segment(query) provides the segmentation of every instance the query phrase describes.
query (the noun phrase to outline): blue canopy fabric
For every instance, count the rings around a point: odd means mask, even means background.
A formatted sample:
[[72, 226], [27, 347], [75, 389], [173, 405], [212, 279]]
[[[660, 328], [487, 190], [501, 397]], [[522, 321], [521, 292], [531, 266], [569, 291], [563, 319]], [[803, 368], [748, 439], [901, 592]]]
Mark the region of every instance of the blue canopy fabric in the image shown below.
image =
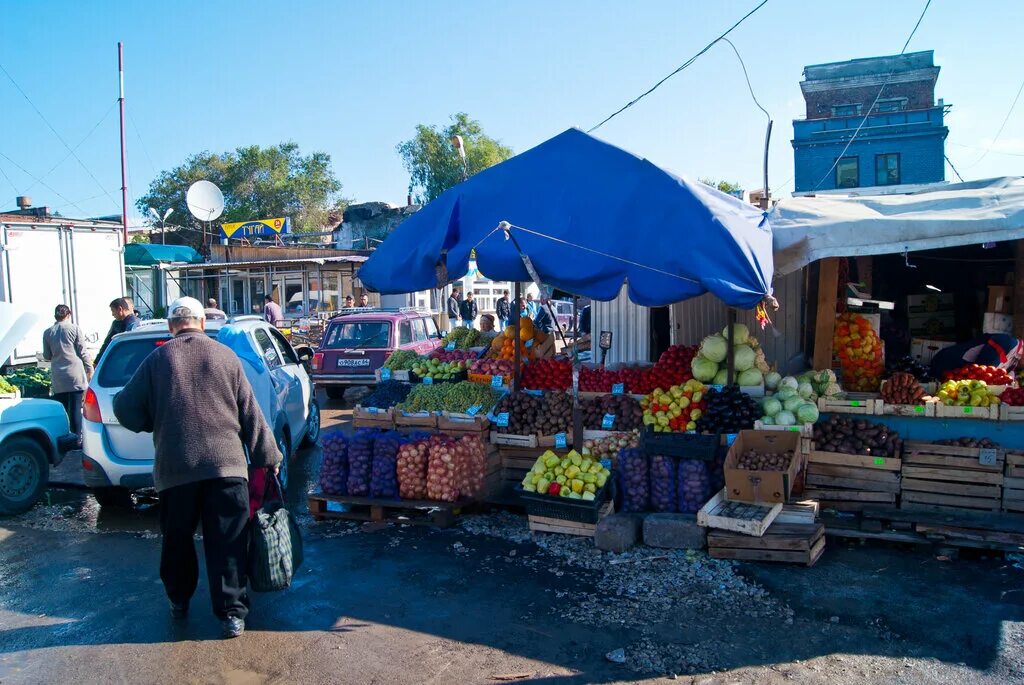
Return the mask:
[[614, 299], [627, 281], [630, 300], [644, 306], [662, 306], [710, 292], [729, 305], [751, 310], [769, 294], [773, 268], [771, 230], [763, 211], [704, 184], [672, 174], [639, 157], [572, 128], [534, 148], [479, 173], [442, 194], [396, 228], [358, 272], [362, 283], [384, 294], [405, 293], [439, 287], [439, 264], [444, 266], [450, 279], [466, 274], [473, 249], [480, 272], [495, 281], [531, 281], [514, 243], [497, 227], [503, 221], [546, 285], [601, 301]]
[[221, 327], [217, 336], [217, 341], [232, 349], [239, 358], [247, 362], [255, 371], [260, 372], [264, 371], [264, 362], [255, 351], [249, 342], [246, 332], [238, 326], [229, 324]]

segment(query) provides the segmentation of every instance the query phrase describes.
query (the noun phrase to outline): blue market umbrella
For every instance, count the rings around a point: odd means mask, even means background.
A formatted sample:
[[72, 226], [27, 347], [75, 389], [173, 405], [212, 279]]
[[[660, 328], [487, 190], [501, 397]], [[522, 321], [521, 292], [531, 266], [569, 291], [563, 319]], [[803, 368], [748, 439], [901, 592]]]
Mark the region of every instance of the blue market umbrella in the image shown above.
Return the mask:
[[384, 294], [410, 292], [439, 287], [467, 272], [471, 252], [475, 249], [478, 267], [485, 276], [498, 281], [532, 280], [521, 256], [527, 255], [541, 281], [562, 290], [597, 300], [612, 300], [627, 281], [631, 301], [644, 306], [661, 306], [710, 292], [730, 306], [751, 309], [770, 293], [773, 266], [771, 230], [762, 210], [703, 184], [672, 174], [639, 157], [573, 128], [477, 175], [447, 191], [401, 224], [381, 245], [358, 272], [362, 283]]

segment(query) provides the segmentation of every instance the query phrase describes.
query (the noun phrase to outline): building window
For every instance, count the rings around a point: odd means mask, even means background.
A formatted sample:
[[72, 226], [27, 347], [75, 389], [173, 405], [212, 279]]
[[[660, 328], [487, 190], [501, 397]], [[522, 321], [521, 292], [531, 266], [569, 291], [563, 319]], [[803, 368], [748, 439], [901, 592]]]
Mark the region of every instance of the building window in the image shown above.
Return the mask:
[[861, 114], [861, 104], [856, 103], [854, 104], [850, 104], [836, 105], [832, 107], [832, 115], [837, 117], [854, 116]]
[[900, 174], [900, 155], [897, 153], [881, 154], [875, 156], [876, 177], [875, 184], [879, 186], [888, 185], [897, 185], [901, 183]]
[[907, 102], [907, 98], [880, 99], [876, 106], [876, 112], [883, 113], [899, 112], [906, 109]]
[[855, 188], [859, 186], [859, 161], [857, 157], [844, 157], [839, 160], [836, 165], [836, 188]]

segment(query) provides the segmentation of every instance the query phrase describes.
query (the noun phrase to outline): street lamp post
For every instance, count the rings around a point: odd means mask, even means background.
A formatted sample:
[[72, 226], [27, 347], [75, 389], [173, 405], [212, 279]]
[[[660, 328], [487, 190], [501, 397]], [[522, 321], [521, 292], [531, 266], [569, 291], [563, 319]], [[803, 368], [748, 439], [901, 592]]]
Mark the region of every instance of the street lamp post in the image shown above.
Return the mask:
[[173, 213], [174, 209], [173, 207], [167, 209], [162, 216], [152, 207], [148, 207], [148, 213], [152, 216], [155, 221], [159, 223], [161, 231], [161, 244], [166, 244], [165, 231], [165, 223], [169, 216]]

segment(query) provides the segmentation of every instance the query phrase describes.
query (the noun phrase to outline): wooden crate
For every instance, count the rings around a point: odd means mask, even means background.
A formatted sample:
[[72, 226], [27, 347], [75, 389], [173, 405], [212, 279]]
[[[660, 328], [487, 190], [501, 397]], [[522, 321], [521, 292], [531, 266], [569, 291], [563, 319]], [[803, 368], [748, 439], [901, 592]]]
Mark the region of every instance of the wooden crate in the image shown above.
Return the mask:
[[1024, 512], [1024, 477], [1006, 477], [1004, 480], [1003, 493], [1003, 511], [1012, 512]]
[[755, 537], [720, 531], [709, 531], [707, 540], [709, 556], [713, 558], [749, 561], [765, 561], [802, 564], [809, 567], [814, 565], [823, 553], [825, 546], [825, 528], [821, 523], [801, 524], [787, 524], [773, 523], [761, 537]]
[[490, 431], [490, 440], [492, 444], [516, 447], [529, 448], [536, 448], [539, 444], [537, 435], [519, 435], [515, 434], [499, 433], [495, 430]]
[[830, 398], [822, 397], [818, 398], [818, 405], [819, 411], [833, 413], [867, 415], [882, 415], [882, 401], [876, 393], [848, 393], [846, 398]]
[[1012, 406], [1004, 404], [999, 404], [999, 421], [1024, 421], [1024, 406]]
[[419, 412], [414, 414], [410, 414], [400, 411], [396, 411], [394, 418], [395, 425], [402, 427], [411, 427], [436, 429], [438, 416], [430, 412]]
[[820, 510], [820, 505], [818, 501], [811, 500], [807, 500], [784, 505], [782, 510], [773, 522], [779, 524], [785, 523], [802, 524], [815, 523]]
[[709, 528], [725, 530], [750, 536], [761, 536], [782, 512], [783, 504], [756, 504], [726, 500], [726, 490], [722, 489], [703, 506], [697, 515], [698, 525]]
[[[410, 382], [410, 370], [393, 370], [391, 373], [391, 380], [405, 382]], [[382, 378], [382, 370], [380, 369], [375, 370], [376, 381], [381, 382]]]
[[936, 411], [935, 416], [939, 418], [955, 418], [970, 419], [997, 420], [999, 417], [999, 406], [987, 407], [959, 406], [950, 406], [940, 403], [936, 403]]
[[456, 517], [465, 506], [472, 503], [468, 500], [452, 503], [423, 500], [408, 500], [317, 494], [308, 495], [308, 508], [315, 520], [340, 519], [370, 522], [384, 522], [391, 521], [404, 524], [423, 525], [446, 528], [454, 524]]
[[[587, 537], [594, 537], [598, 523], [584, 523], [549, 517], [529, 515], [528, 519], [530, 531], [537, 532], [555, 533]], [[601, 508], [598, 515], [599, 520], [614, 512], [614, 506], [612, 502], [607, 502]]]
[[808, 456], [808, 462], [804, 493], [805, 497], [818, 500], [822, 508], [843, 511], [860, 511], [866, 506], [895, 505], [900, 488], [901, 459], [860, 455], [852, 455], [812, 450]]
[[1024, 478], [1024, 454], [1007, 452], [1004, 456], [1005, 458], [1005, 476], [1015, 478]]
[[442, 412], [437, 418], [437, 426], [439, 430], [444, 431], [452, 430], [465, 431], [484, 431], [489, 430], [491, 423], [487, 416], [479, 414], [474, 415], [448, 412]]
[[787, 432], [797, 432], [803, 437], [811, 437], [813, 434], [813, 423], [807, 423], [788, 426], [776, 425], [767, 425], [758, 420], [755, 421], [754, 430], [780, 431]]
[[909, 416], [924, 417], [934, 417], [936, 413], [937, 402], [929, 402], [915, 405], [899, 404], [888, 404], [883, 402], [881, 415]]
[[373, 408], [367, 408], [357, 405], [353, 410], [353, 426], [358, 427], [387, 428], [394, 427], [394, 412], [392, 408], [383, 409]]
[[987, 449], [958, 447], [918, 442], [906, 442], [903, 461], [901, 489], [901, 507], [911, 509], [918, 507], [943, 507], [990, 511], [999, 511], [1002, 501], [1002, 488], [1004, 479], [1005, 455], [1003, 449]]

